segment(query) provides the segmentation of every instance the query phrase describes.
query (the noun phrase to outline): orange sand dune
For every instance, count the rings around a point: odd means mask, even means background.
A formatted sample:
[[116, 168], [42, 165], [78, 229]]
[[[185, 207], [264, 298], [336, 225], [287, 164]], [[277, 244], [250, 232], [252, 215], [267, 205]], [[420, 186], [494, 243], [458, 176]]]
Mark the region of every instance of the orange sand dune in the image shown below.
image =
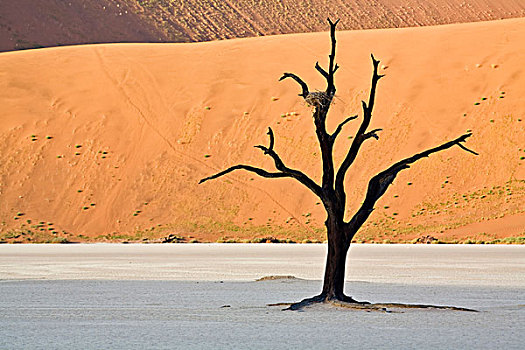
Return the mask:
[[234, 0], [187, 0], [181, 1], [157, 0], [17, 0], [0, 2], [0, 51], [78, 44], [121, 42], [179, 42], [202, 41], [293, 33], [325, 31], [327, 16], [341, 19], [340, 29], [396, 28], [482, 21], [521, 17], [525, 17], [525, 2], [521, 0], [367, 0], [341, 1], [337, 0], [275, 1]]
[[[130, 240], [165, 236], [171, 232], [188, 240], [209, 241], [270, 236], [282, 238], [323, 240], [324, 212], [313, 194], [291, 180], [266, 180], [241, 172], [197, 186], [198, 179], [240, 162], [273, 169], [271, 161], [252, 145], [267, 143], [266, 129], [271, 125], [276, 135], [275, 148], [288, 166], [302, 169], [319, 181], [320, 163], [309, 107], [298, 97], [299, 87], [292, 81], [277, 82], [283, 71], [293, 71], [305, 79], [312, 89], [324, 89], [323, 80], [313, 67], [316, 60], [324, 65], [329, 48], [327, 32], [190, 44], [111, 44], [32, 50], [0, 54], [2, 116], [0, 122], [0, 231], [4, 240], [45, 240], [47, 236], [76, 241], [90, 239]], [[360, 100], [367, 97], [371, 71], [370, 52], [380, 59], [386, 77], [380, 82], [372, 128], [383, 128], [380, 141], [368, 141], [346, 180], [352, 211], [362, 200], [367, 179], [399, 159], [472, 130], [468, 146], [481, 154], [476, 157], [457, 148], [434, 155], [400, 174], [395, 183], [380, 202], [358, 239], [364, 241], [405, 241], [427, 234], [451, 241], [460, 238], [488, 240], [504, 236], [521, 236], [525, 230], [525, 75], [525, 18], [499, 21], [420, 28], [338, 32], [337, 96], [328, 124], [330, 131], [346, 116], [360, 112]], [[360, 120], [349, 123], [336, 144], [336, 157], [340, 161]], [[508, 230], [483, 231], [474, 224], [504, 218]]]

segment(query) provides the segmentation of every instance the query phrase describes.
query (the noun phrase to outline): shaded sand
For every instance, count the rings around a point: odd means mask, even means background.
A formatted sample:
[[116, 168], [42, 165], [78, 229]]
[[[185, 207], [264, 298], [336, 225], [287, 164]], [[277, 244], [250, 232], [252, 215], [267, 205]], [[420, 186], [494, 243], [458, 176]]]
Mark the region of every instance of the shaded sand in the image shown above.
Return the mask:
[[525, 2], [518, 0], [468, 0], [427, 0], [423, 3], [415, 0], [375, 0], [332, 1], [316, 0], [301, 1], [203, 0], [167, 1], [161, 0], [71, 0], [66, 2], [59, 0], [18, 0], [14, 1], [1, 1], [0, 6], [0, 51], [86, 43], [119, 42], [172, 42], [205, 41], [229, 38], [249, 37], [265, 35], [322, 31], [326, 30], [326, 17], [340, 18], [343, 29], [390, 28], [482, 21], [525, 16]]
[[[31, 279], [60, 279], [183, 280], [216, 281], [220, 280], [251, 281], [270, 275], [291, 276], [302, 279], [320, 280], [323, 276], [326, 245], [242, 244], [154, 245], [80, 244], [76, 245], [0, 245], [0, 279], [8, 280]], [[352, 245], [349, 257], [347, 280], [383, 283], [504, 286], [525, 287], [525, 246], [420, 245]]]
[[[277, 82], [283, 71], [294, 71], [310, 83], [311, 90], [324, 88], [323, 81], [312, 65], [318, 60], [324, 65], [329, 47], [327, 32], [192, 44], [138, 44], [96, 45], [0, 53], [0, 101], [3, 111], [0, 121], [0, 232], [6, 241], [29, 241], [138, 240], [175, 234], [187, 240], [209, 241], [274, 236], [301, 241], [307, 238], [323, 240], [324, 211], [312, 194], [291, 180], [266, 180], [241, 172], [198, 186], [199, 179], [239, 162], [272, 168], [272, 162], [252, 145], [267, 144], [266, 129], [271, 125], [276, 135], [275, 148], [288, 166], [301, 169], [319, 182], [320, 159], [308, 107], [297, 97], [298, 87], [292, 81]], [[447, 241], [470, 238], [484, 242], [503, 237], [524, 235], [525, 227], [525, 115], [525, 81], [523, 76], [525, 19], [508, 20], [432, 27], [338, 33], [337, 97], [327, 125], [330, 131], [346, 116], [360, 112], [360, 100], [367, 97], [371, 68], [370, 51], [383, 61], [381, 71], [387, 77], [380, 82], [372, 128], [383, 128], [380, 141], [367, 142], [348, 177], [349, 216], [363, 198], [367, 179], [399, 159], [472, 130], [467, 146], [481, 154], [477, 157], [457, 149], [434, 155], [401, 173], [357, 238], [361, 241], [409, 241], [425, 234]], [[360, 121], [348, 124], [336, 145], [336, 161], [340, 161]], [[487, 223], [504, 218], [506, 230], [479, 229], [451, 231], [477, 223]]]
[[[329, 347], [335, 349], [410, 349], [521, 349], [525, 330], [525, 254], [523, 246], [447, 246], [355, 245], [351, 251], [350, 279], [346, 292], [359, 300], [453, 305], [477, 309], [477, 313], [436, 310], [409, 310], [403, 313], [383, 313], [346, 310], [320, 305], [302, 312], [283, 312], [280, 307], [267, 307], [265, 304], [298, 300], [319, 293], [319, 279], [324, 247], [317, 245], [80, 245], [67, 246], [45, 245], [2, 245], [0, 249], [0, 334], [3, 346], [10, 349], [44, 348], [63, 349], [79, 348], [86, 349], [209, 349], [316, 349]], [[255, 282], [256, 277], [277, 273], [317, 279], [313, 280], [279, 280]], [[6, 278], [6, 269], [14, 274]]]

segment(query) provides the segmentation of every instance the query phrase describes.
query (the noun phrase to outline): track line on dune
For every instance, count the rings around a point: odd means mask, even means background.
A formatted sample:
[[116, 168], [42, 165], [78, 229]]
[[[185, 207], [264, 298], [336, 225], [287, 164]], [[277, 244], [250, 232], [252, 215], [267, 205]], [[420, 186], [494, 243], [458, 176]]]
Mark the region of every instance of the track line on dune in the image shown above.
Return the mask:
[[202, 165], [211, 169], [216, 170], [211, 167], [207, 164], [200, 160], [176, 149], [173, 143], [158, 130], [151, 121], [147, 118], [145, 114], [133, 101], [126, 92], [121, 84], [113, 78], [107, 69], [101, 54], [97, 48], [94, 49], [100, 61], [104, 72], [108, 78], [112, 81], [116, 88], [120, 91], [127, 101], [136, 111], [142, 120], [160, 137], [164, 140], [173, 151], [179, 155], [190, 159], [201, 164]]
[[[177, 154], [183, 158], [187, 158], [202, 165], [207, 168], [216, 172], [220, 171], [220, 170], [209, 165], [198, 159], [176, 149], [175, 145], [156, 128], [154, 124], [148, 119], [144, 113], [132, 100], [126, 92], [122, 84], [112, 77], [107, 68], [102, 55], [100, 52], [99, 48], [95, 47], [94, 50], [96, 55], [99, 60], [102, 69], [107, 77], [122, 94], [130, 105], [135, 109], [142, 120]], [[291, 211], [286, 208], [265, 190], [253, 185], [251, 185], [230, 175], [227, 177], [249, 188], [255, 189], [266, 195], [274, 203], [290, 216], [295, 219], [299, 225], [311, 233], [314, 233], [312, 229], [307, 226], [302, 224], [296, 216]]]

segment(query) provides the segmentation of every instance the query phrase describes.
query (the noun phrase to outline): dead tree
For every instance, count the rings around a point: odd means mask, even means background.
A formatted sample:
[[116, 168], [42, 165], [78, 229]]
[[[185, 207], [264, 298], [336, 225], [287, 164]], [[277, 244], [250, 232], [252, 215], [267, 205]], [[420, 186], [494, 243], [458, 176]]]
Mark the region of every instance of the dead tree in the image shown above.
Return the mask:
[[346, 198], [345, 187], [345, 178], [348, 170], [354, 162], [362, 145], [369, 139], [379, 139], [378, 134], [382, 129], [368, 130], [371, 120], [375, 101], [376, 87], [383, 75], [377, 73], [380, 61], [371, 56], [373, 67], [371, 86], [368, 101], [362, 101], [363, 118], [344, 159], [337, 170], [334, 165], [333, 154], [334, 143], [345, 125], [358, 116], [348, 117], [339, 124], [333, 133], [329, 133], [326, 128], [326, 119], [336, 91], [334, 76], [339, 67], [335, 61], [336, 43], [335, 30], [339, 21], [333, 22], [328, 18], [330, 26], [331, 49], [327, 71], [316, 62], [315, 68], [327, 81], [326, 91], [312, 93], [305, 82], [294, 73], [284, 73], [279, 80], [290, 78], [299, 84], [302, 90], [299, 95], [313, 108], [313, 120], [322, 158], [322, 179], [320, 185], [304, 173], [286, 166], [274, 149], [274, 135], [272, 129], [268, 130], [269, 146], [258, 145], [257, 147], [274, 160], [276, 171], [269, 171], [249, 165], [239, 164], [211, 176], [202, 179], [199, 183], [220, 177], [236, 170], [245, 170], [266, 178], [294, 178], [318, 196], [323, 204], [327, 214], [325, 223], [327, 232], [328, 248], [322, 294], [291, 305], [290, 309], [296, 309], [312, 303], [329, 301], [341, 303], [359, 304], [355, 300], [344, 294], [345, 271], [347, 254], [353, 238], [371, 214], [377, 201], [383, 196], [400, 171], [409, 168], [411, 164], [434, 153], [445, 150], [456, 145], [464, 150], [476, 154], [462, 144], [472, 133], [464, 134], [455, 139], [397, 162], [370, 179], [364, 202], [350, 220], [345, 221]]

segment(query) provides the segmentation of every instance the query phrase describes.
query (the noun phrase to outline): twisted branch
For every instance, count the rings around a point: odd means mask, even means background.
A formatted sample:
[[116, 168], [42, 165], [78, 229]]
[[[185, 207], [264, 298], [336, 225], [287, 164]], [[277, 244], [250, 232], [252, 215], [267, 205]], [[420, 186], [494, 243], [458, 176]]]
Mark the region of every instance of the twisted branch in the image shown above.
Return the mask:
[[262, 169], [248, 165], [239, 164], [226, 169], [218, 173], [208, 177], [204, 178], [199, 181], [199, 184], [203, 183], [209, 180], [215, 179], [222, 176], [227, 174], [233, 171], [242, 169], [247, 171], [252, 172], [262, 177], [269, 178], [280, 178], [287, 177], [287, 175], [279, 172], [269, 172], [263, 169]]
[[479, 154], [460, 144], [466, 141], [466, 139], [472, 135], [472, 133], [466, 133], [455, 139], [447, 142], [441, 145], [416, 154], [410, 157], [404, 159], [394, 164], [385, 170], [374, 176], [369, 182], [367, 193], [364, 201], [361, 207], [348, 223], [348, 225], [355, 227], [360, 227], [367, 219], [374, 209], [375, 203], [383, 196], [387, 189], [393, 182], [399, 172], [410, 167], [411, 164], [434, 153], [450, 148], [456, 145], [465, 150], [476, 155]]
[[355, 119], [359, 116], [355, 115], [347, 118], [337, 126], [336, 130], [334, 132], [331, 136], [332, 143], [333, 142], [335, 142], [335, 140], [339, 134], [342, 130], [343, 126], [350, 121]]
[[302, 93], [297, 95], [305, 98], [308, 96], [309, 92], [308, 86], [307, 85], [301, 78], [296, 75], [292, 73], [284, 73], [279, 80], [280, 81], [281, 81], [287, 78], [291, 78], [295, 80], [301, 87], [302, 89]]
[[254, 146], [254, 147], [262, 150], [265, 155], [269, 155], [274, 161], [275, 167], [280, 172], [269, 172], [263, 169], [243, 164], [236, 165], [209, 177], [200, 180], [199, 184], [209, 180], [214, 179], [227, 174], [235, 170], [239, 170], [240, 169], [249, 171], [266, 178], [281, 178], [286, 177], [295, 179], [304, 185], [320, 198], [323, 198], [322, 188], [301, 171], [290, 168], [285, 165], [279, 156], [274, 150], [274, 136], [273, 131], [269, 126], [268, 133], [270, 141], [268, 147], [261, 145]]

